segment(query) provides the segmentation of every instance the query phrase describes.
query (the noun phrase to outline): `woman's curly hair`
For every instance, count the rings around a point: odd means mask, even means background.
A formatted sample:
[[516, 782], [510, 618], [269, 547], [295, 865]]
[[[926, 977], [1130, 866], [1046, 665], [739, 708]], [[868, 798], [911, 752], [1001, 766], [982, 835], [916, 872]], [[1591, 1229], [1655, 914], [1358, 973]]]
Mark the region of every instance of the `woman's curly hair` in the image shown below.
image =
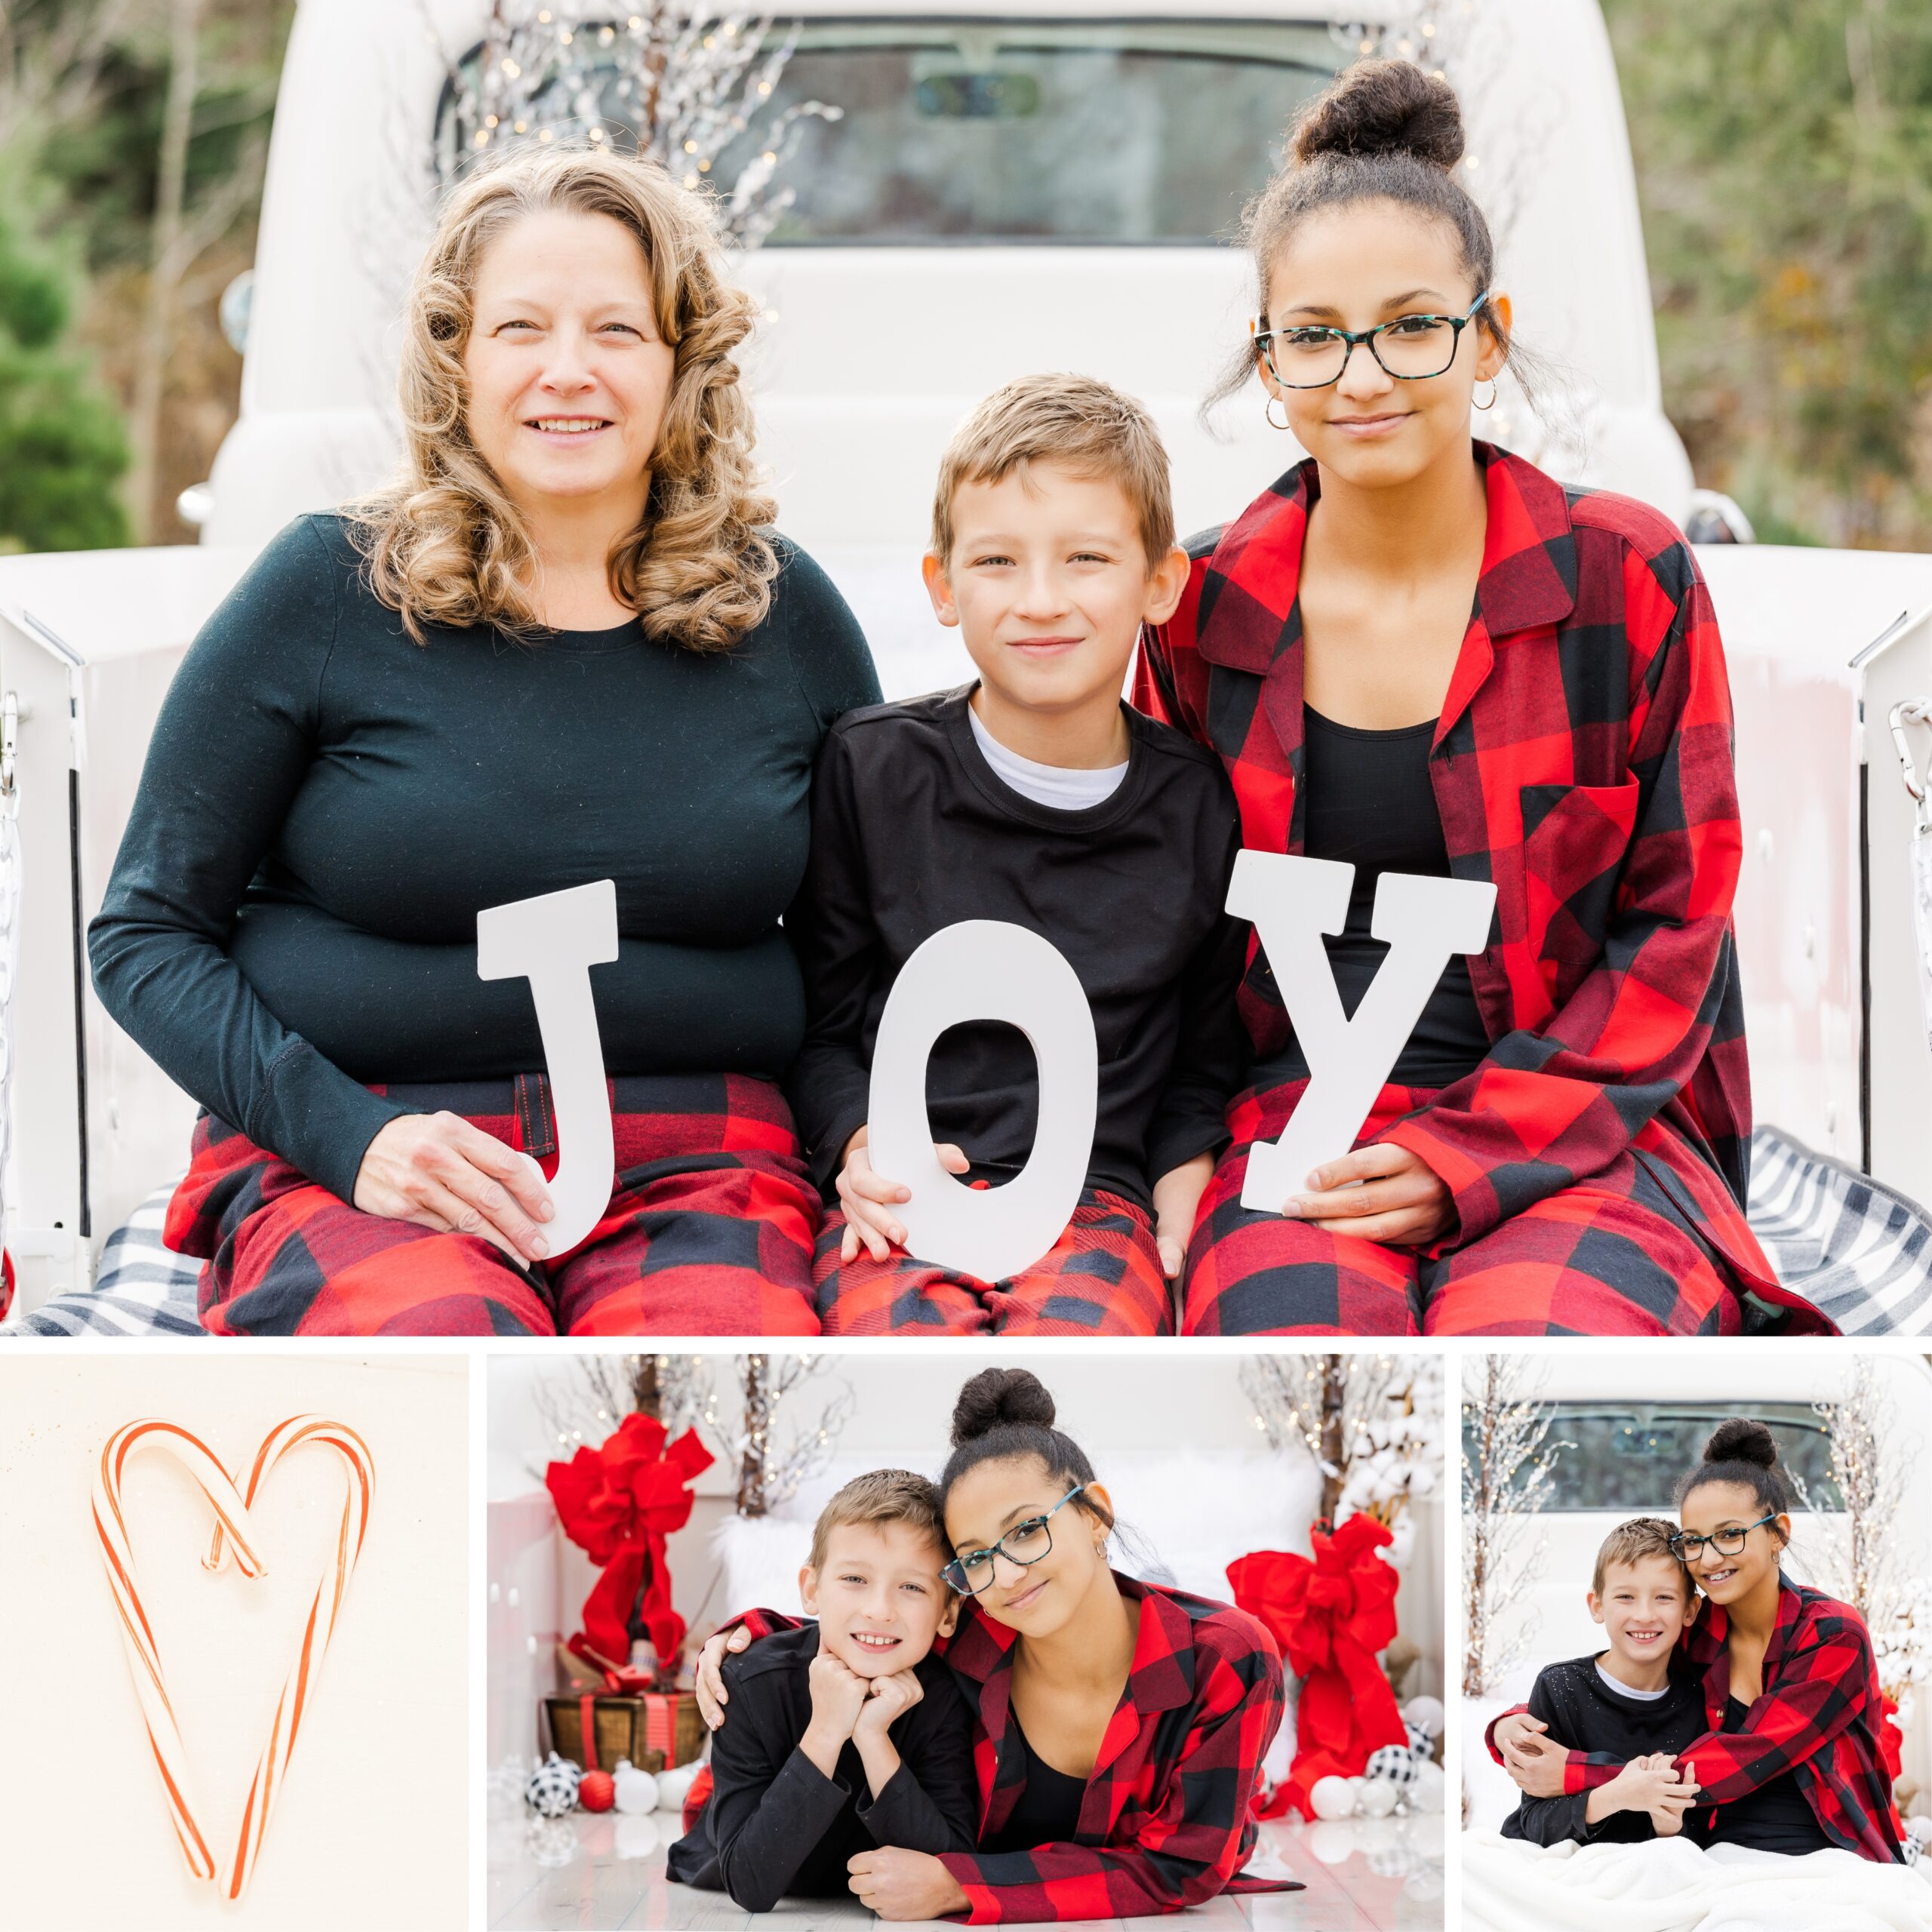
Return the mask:
[[776, 506], [755, 487], [753, 415], [733, 357], [756, 318], [753, 298], [728, 281], [703, 203], [656, 164], [597, 150], [528, 149], [469, 178], [449, 198], [410, 291], [398, 388], [406, 441], [401, 475], [390, 487], [349, 508], [374, 592], [420, 644], [427, 625], [494, 624], [515, 633], [543, 634], [529, 597], [536, 558], [524, 521], [468, 431], [466, 364], [478, 267], [491, 243], [507, 226], [528, 215], [558, 211], [608, 216], [633, 234], [645, 257], [658, 332], [675, 354], [666, 414], [651, 461], [651, 485], [644, 519], [614, 548], [608, 567], [613, 595], [638, 613], [646, 635], [700, 652], [727, 650], [765, 617], [780, 561], [769, 534]]

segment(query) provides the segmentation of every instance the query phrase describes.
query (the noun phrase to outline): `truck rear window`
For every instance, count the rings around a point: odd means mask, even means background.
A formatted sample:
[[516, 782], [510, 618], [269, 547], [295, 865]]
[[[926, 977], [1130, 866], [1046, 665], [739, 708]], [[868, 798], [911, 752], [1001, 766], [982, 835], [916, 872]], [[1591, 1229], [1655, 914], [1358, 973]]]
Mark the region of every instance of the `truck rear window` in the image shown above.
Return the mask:
[[[1227, 238], [1245, 200], [1269, 178], [1297, 109], [1354, 56], [1354, 41], [1317, 22], [1157, 19], [1014, 20], [982, 17], [817, 18], [806, 22], [771, 101], [774, 109], [813, 100], [843, 109], [837, 122], [808, 118], [780, 177], [796, 196], [766, 245], [1198, 245]], [[724, 192], [757, 152], [755, 126], [715, 157], [708, 178]], [[604, 97], [608, 138], [626, 144], [616, 70]]]

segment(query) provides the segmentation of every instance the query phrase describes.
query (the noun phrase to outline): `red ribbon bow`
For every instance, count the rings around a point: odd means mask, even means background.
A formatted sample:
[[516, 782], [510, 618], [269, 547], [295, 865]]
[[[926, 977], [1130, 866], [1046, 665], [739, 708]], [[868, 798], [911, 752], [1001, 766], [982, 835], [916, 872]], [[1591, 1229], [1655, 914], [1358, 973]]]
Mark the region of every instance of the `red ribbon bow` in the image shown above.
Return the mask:
[[1259, 1552], [1238, 1559], [1226, 1571], [1238, 1605], [1261, 1621], [1278, 1641], [1291, 1671], [1302, 1681], [1297, 1713], [1296, 1749], [1289, 1778], [1261, 1815], [1278, 1817], [1292, 1807], [1313, 1817], [1309, 1792], [1321, 1777], [1361, 1775], [1371, 1753], [1383, 1745], [1406, 1745], [1407, 1730], [1377, 1655], [1398, 1635], [1394, 1603], [1399, 1579], [1380, 1554], [1392, 1540], [1389, 1530], [1371, 1516], [1358, 1514], [1331, 1534], [1318, 1527], [1312, 1532], [1312, 1558], [1285, 1552]]
[[672, 1607], [665, 1558], [666, 1539], [688, 1521], [694, 1503], [688, 1484], [714, 1460], [692, 1430], [667, 1444], [667, 1432], [659, 1420], [641, 1413], [629, 1415], [601, 1448], [581, 1447], [569, 1462], [549, 1464], [545, 1478], [565, 1532], [601, 1567], [601, 1575], [583, 1607], [585, 1647], [620, 1663], [629, 1657], [632, 1620], [644, 1623], [658, 1657], [669, 1665], [679, 1654], [686, 1626]]

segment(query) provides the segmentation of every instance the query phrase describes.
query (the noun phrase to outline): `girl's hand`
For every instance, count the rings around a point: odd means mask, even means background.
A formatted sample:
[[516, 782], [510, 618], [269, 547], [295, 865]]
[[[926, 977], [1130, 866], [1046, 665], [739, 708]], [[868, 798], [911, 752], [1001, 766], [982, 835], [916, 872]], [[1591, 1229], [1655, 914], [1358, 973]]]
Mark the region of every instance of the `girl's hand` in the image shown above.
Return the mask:
[[750, 1631], [741, 1624], [727, 1632], [715, 1632], [701, 1647], [694, 1675], [694, 1691], [705, 1722], [710, 1729], [717, 1730], [725, 1721], [724, 1706], [729, 1698], [721, 1677], [721, 1664], [726, 1654], [742, 1652], [754, 1641]]
[[882, 1847], [857, 1854], [848, 1860], [849, 1887], [863, 1904], [884, 1920], [900, 1921], [934, 1919], [967, 1909], [969, 1903], [962, 1889], [936, 1857], [899, 1848]]
[[[841, 1244], [841, 1263], [849, 1265], [857, 1259], [862, 1244], [874, 1262], [885, 1263], [893, 1245], [904, 1246], [906, 1233], [891, 1211], [894, 1205], [911, 1199], [909, 1188], [875, 1174], [871, 1165], [866, 1146], [869, 1129], [862, 1126], [847, 1143], [836, 1189], [847, 1220]], [[956, 1175], [968, 1173], [970, 1164], [958, 1146], [936, 1143], [935, 1151], [945, 1171]]]
[[1333, 1232], [1389, 1244], [1425, 1246], [1447, 1233], [1455, 1223], [1455, 1211], [1448, 1187], [1419, 1157], [1404, 1147], [1384, 1142], [1362, 1147], [1316, 1171], [1308, 1179], [1312, 1192], [1291, 1198], [1282, 1211], [1288, 1217], [1308, 1220]]
[[471, 1234], [493, 1243], [521, 1266], [542, 1260], [550, 1251], [540, 1223], [553, 1218], [554, 1208], [537, 1163], [450, 1112], [398, 1116], [378, 1131], [365, 1152], [354, 1186], [352, 1205], [365, 1212], [435, 1229]]
[[1214, 1155], [1205, 1152], [1170, 1171], [1155, 1182], [1152, 1192], [1156, 1223], [1155, 1236], [1164, 1275], [1170, 1281], [1180, 1278], [1201, 1198], [1215, 1168]]

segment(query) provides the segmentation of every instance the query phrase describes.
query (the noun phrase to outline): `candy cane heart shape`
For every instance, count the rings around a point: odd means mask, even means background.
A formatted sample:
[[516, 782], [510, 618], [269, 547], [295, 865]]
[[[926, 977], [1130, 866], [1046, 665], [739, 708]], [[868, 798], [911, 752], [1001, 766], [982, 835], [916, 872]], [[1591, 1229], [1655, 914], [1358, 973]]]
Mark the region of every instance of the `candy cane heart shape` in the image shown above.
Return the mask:
[[215, 1525], [204, 1567], [218, 1571], [232, 1556], [245, 1577], [259, 1577], [265, 1569], [248, 1534], [248, 1512], [267, 1477], [285, 1455], [305, 1445], [334, 1448], [349, 1466], [342, 1517], [303, 1625], [297, 1654], [279, 1695], [269, 1737], [257, 1764], [223, 1890], [231, 1900], [241, 1897], [259, 1857], [268, 1823], [361, 1549], [374, 1493], [373, 1460], [363, 1439], [345, 1425], [315, 1416], [297, 1416], [278, 1424], [261, 1444], [242, 1492], [238, 1494], [220, 1463], [198, 1440], [174, 1424], [152, 1421], [130, 1423], [109, 1440], [95, 1486], [95, 1515], [155, 1752], [184, 1853], [195, 1877], [214, 1878], [217, 1866], [189, 1799], [184, 1753], [161, 1672], [158, 1656], [135, 1588], [119, 1497], [120, 1472], [130, 1450], [149, 1436], [164, 1443], [186, 1463], [214, 1509]]

